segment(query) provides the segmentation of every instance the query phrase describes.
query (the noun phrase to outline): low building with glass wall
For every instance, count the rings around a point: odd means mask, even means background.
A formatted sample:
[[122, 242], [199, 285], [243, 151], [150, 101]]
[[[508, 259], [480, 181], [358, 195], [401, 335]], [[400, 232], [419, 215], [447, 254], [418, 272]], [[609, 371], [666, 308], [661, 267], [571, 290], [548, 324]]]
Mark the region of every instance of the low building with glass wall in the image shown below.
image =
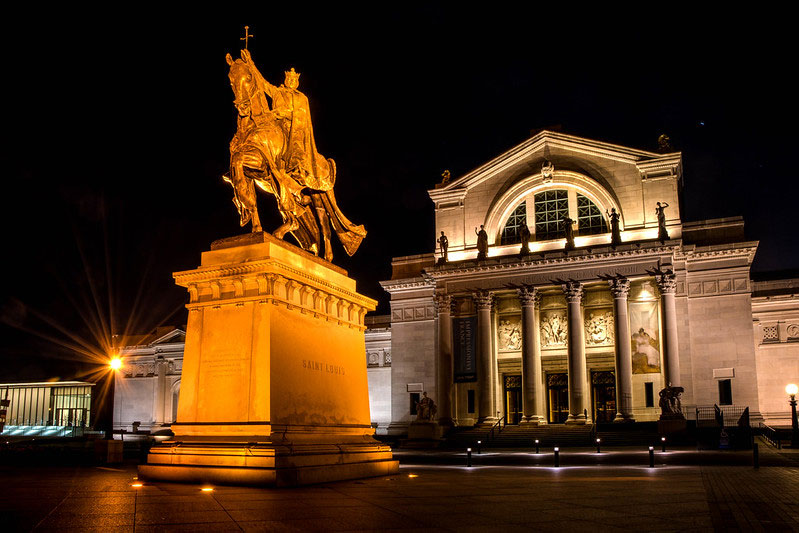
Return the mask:
[[1, 436], [74, 436], [82, 434], [83, 430], [91, 426], [92, 390], [96, 384], [78, 381], [64, 381], [62, 382], [14, 383], [0, 384], [0, 399], [7, 400], [5, 423]]

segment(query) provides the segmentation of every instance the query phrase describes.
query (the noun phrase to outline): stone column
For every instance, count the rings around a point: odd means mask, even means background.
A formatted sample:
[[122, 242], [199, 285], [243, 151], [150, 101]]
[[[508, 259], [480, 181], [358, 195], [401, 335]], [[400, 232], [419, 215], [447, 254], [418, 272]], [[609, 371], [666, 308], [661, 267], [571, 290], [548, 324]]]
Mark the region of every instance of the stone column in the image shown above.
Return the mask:
[[[163, 355], [158, 355], [155, 360], [155, 370], [156, 380], [155, 387], [156, 391], [154, 421], [154, 425], [162, 425], [167, 421], [166, 412], [166, 369], [167, 365]], [[118, 375], [115, 379], [119, 379]]]
[[522, 310], [522, 379], [523, 423], [542, 424], [545, 420], [544, 416], [543, 399], [544, 391], [542, 379], [542, 371], [540, 355], [540, 344], [538, 334], [538, 326], [535, 315], [535, 311], [539, 297], [535, 287], [525, 287], [518, 289]]
[[479, 396], [478, 411], [478, 424], [493, 424], [496, 420], [495, 411], [492, 346], [491, 331], [491, 318], [492, 294], [488, 291], [477, 291], [472, 295], [477, 309], [477, 347], [478, 369], [478, 392]]
[[566, 424], [587, 424], [587, 418], [584, 411], [587, 407], [585, 385], [586, 387], [586, 370], [584, 336], [584, 325], [581, 307], [581, 301], [583, 293], [583, 285], [579, 282], [567, 282], [561, 286], [568, 301], [568, 376], [569, 398], [569, 413]]
[[614, 298], [615, 363], [616, 379], [616, 397], [617, 411], [614, 422], [634, 422], [632, 411], [632, 380], [631, 341], [627, 302], [630, 286], [630, 281], [624, 277], [608, 280], [611, 292]]
[[656, 279], [661, 295], [661, 307], [663, 330], [663, 349], [665, 370], [664, 375], [667, 386], [681, 387], [680, 371], [675, 294], [676, 290], [676, 276], [672, 273], [656, 274]]
[[453, 343], [451, 313], [452, 297], [446, 294], [441, 294], [436, 296], [438, 312], [438, 359], [437, 390], [438, 416], [439, 425], [453, 426], [451, 402], [453, 375]]

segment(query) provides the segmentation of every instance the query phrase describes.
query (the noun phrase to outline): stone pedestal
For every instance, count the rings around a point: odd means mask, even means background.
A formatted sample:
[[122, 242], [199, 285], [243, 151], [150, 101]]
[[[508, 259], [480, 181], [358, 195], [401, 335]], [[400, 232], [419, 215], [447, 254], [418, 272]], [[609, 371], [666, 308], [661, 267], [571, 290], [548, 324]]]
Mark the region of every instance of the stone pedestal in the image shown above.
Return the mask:
[[199, 269], [175, 273], [176, 283], [189, 289], [190, 301], [177, 421], [172, 427], [174, 438], [154, 447], [139, 472], [143, 478], [176, 481], [287, 486], [390, 474], [398, 471], [398, 462], [392, 459], [391, 449], [375, 440], [369, 412], [364, 337], [364, 314], [375, 307], [375, 301], [355, 293], [355, 283], [342, 269], [262, 232], [217, 241], [203, 255]]
[[683, 433], [687, 431], [687, 421], [683, 418], [678, 419], [662, 419], [658, 420], [658, 433], [661, 435], [667, 435], [679, 433]]
[[408, 439], [410, 440], [437, 441], [441, 439], [443, 434], [441, 425], [433, 421], [413, 421], [408, 428]]

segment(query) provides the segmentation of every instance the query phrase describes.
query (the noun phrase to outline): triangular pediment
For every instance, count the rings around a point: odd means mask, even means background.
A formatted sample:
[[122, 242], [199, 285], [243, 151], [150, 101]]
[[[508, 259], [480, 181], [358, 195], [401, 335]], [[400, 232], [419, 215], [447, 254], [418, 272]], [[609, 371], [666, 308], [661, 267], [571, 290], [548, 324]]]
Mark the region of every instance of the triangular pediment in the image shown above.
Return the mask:
[[644, 162], [671, 159], [680, 154], [662, 154], [546, 130], [538, 133], [530, 138], [471, 171], [445, 184], [441, 184], [429, 192], [434, 200], [460, 194], [480, 185], [487, 180], [500, 176], [506, 177], [515, 173], [526, 174], [540, 171], [541, 160], [550, 152], [556, 152], [560, 154], [559, 158], [569, 160], [578, 166], [582, 163], [589, 168], [599, 162], [605, 161], [604, 166], [617, 162], [638, 165]]
[[[185, 341], [186, 336], [185, 331], [179, 328], [175, 328], [163, 334], [152, 342], [148, 343], [148, 346], [153, 346], [165, 344], [181, 343]], [[156, 334], [160, 333], [162, 332], [158, 330]]]

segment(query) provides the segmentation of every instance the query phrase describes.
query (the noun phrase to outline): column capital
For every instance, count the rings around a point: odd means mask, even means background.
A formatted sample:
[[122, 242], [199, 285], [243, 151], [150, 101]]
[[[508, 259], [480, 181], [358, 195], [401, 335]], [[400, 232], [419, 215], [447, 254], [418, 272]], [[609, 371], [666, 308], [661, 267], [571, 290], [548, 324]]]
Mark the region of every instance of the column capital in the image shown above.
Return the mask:
[[437, 306], [437, 310], [438, 314], [447, 313], [451, 313], [451, 308], [453, 301], [452, 295], [447, 294], [435, 294], [435, 301]]
[[491, 309], [493, 300], [493, 294], [491, 291], [479, 290], [472, 293], [472, 297], [478, 310]]
[[540, 300], [540, 294], [536, 287], [532, 286], [524, 286], [517, 289], [517, 292], [522, 306], [537, 306]]
[[630, 280], [624, 277], [617, 278], [608, 280], [609, 287], [612, 294], [616, 299], [626, 299], [628, 296], [630, 288]]
[[655, 279], [661, 294], [674, 294], [676, 291], [676, 275], [670, 272], [668, 273], [656, 274]]
[[569, 303], [580, 303], [583, 295], [583, 285], [581, 282], [573, 281], [569, 281], [562, 284], [562, 289]]

